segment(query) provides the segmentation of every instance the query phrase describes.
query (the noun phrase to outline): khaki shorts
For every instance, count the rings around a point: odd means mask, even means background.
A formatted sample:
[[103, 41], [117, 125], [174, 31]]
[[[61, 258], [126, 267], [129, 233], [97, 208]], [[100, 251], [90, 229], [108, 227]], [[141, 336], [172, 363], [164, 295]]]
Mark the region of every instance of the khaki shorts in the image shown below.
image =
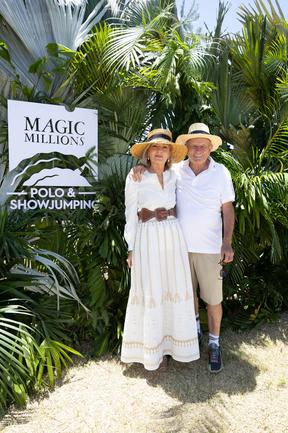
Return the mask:
[[216, 305], [221, 303], [223, 299], [223, 295], [222, 280], [220, 273], [222, 267], [219, 263], [221, 259], [221, 254], [213, 254], [191, 253], [189, 251], [189, 259], [191, 272], [192, 282], [194, 290], [196, 296], [198, 286], [199, 284], [200, 294], [200, 298], [206, 303], [210, 305]]

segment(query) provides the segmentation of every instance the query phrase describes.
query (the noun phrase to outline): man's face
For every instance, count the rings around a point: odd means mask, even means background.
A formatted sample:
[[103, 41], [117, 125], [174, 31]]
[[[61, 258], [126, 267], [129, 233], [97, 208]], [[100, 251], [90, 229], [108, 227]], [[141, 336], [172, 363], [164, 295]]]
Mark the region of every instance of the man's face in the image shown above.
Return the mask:
[[205, 138], [190, 138], [186, 143], [186, 144], [188, 151], [188, 155], [189, 159], [193, 164], [193, 162], [198, 163], [204, 163], [208, 158], [210, 154], [212, 149], [212, 145], [209, 139]]

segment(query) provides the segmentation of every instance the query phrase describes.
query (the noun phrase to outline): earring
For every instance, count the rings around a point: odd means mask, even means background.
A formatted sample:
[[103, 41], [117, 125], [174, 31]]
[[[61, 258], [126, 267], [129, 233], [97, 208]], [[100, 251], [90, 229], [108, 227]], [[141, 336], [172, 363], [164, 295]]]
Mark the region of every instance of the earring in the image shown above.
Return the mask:
[[150, 157], [147, 157], [147, 161], [150, 161]]

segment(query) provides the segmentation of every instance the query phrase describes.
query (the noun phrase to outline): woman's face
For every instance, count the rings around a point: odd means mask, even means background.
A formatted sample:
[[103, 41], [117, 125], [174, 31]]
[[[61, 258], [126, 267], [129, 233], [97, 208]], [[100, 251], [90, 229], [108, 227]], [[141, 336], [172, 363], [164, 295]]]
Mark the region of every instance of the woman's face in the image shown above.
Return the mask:
[[171, 155], [171, 148], [170, 144], [162, 143], [153, 143], [149, 148], [147, 154], [148, 158], [149, 158], [151, 163], [163, 163], [164, 166], [165, 164], [170, 157]]

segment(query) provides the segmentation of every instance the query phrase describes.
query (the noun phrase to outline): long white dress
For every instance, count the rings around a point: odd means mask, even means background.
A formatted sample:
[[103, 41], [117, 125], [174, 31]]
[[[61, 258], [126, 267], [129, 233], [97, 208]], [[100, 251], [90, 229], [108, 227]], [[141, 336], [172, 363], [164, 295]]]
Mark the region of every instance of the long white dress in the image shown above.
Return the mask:
[[128, 245], [128, 249], [132, 251], [131, 285], [126, 313], [121, 354], [121, 360], [126, 363], [137, 362], [142, 363], [147, 370], [154, 370], [158, 368], [165, 355], [171, 355], [176, 361], [189, 362], [199, 358], [199, 350], [191, 278], [187, 250], [185, 243], [177, 218], [170, 216], [165, 220], [159, 222], [154, 218], [144, 223], [138, 220], [137, 211], [143, 208], [154, 210], [160, 207], [168, 209], [173, 208], [176, 202], [176, 175], [170, 169], [164, 172], [164, 189], [160, 184], [156, 174], [145, 172], [141, 182], [135, 182], [128, 176], [126, 180], [125, 196], [126, 214], [126, 222], [124, 235]]

